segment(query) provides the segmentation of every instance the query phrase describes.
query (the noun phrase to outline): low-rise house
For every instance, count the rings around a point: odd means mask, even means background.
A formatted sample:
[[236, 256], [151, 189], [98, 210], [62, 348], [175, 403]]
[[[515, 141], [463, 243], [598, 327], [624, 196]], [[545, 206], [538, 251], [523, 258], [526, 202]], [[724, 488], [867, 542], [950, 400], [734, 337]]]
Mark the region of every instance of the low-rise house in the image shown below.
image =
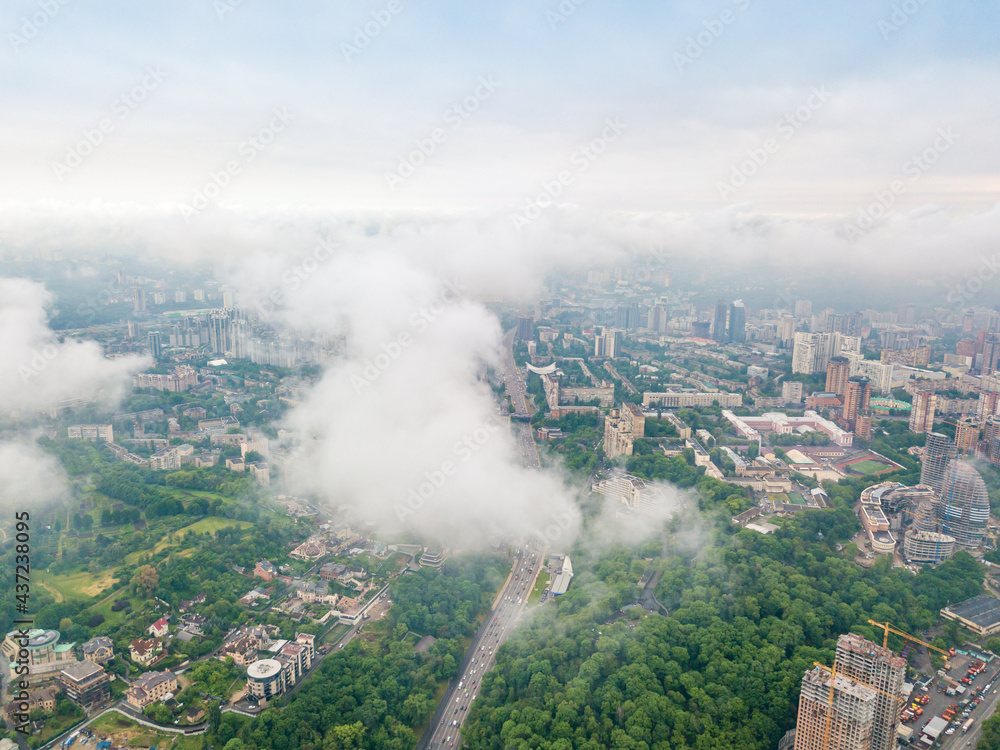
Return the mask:
[[132, 661], [141, 666], [147, 666], [155, 662], [163, 650], [162, 644], [158, 638], [150, 639], [136, 639], [130, 645], [130, 657]]
[[330, 562], [320, 567], [319, 576], [325, 580], [339, 580], [341, 576], [348, 572], [347, 566], [343, 564]]
[[85, 642], [82, 646], [83, 659], [88, 660], [100, 665], [103, 665], [109, 662], [114, 658], [113, 643], [109, 637], [103, 636], [98, 636]]
[[140, 711], [153, 703], [163, 701], [179, 689], [176, 677], [170, 670], [159, 672], [149, 672], [145, 673], [132, 683], [125, 696], [127, 704]]
[[254, 577], [257, 577], [269, 582], [277, 575], [277, 571], [274, 565], [269, 560], [263, 559], [257, 563], [253, 573]]
[[296, 586], [296, 596], [306, 603], [315, 603], [333, 606], [337, 604], [338, 597], [335, 593], [330, 592], [326, 583], [321, 584], [305, 581], [301, 581]]
[[206, 595], [204, 593], [200, 593], [190, 600], [182, 600], [179, 605], [179, 612], [184, 613], [196, 606], [205, 603], [206, 599]]
[[146, 629], [147, 634], [157, 638], [161, 638], [165, 636], [169, 629], [169, 624], [166, 618], [160, 618]]
[[253, 589], [242, 597], [239, 601], [243, 606], [254, 606], [265, 600], [269, 600], [270, 596], [268, 592], [259, 587]]

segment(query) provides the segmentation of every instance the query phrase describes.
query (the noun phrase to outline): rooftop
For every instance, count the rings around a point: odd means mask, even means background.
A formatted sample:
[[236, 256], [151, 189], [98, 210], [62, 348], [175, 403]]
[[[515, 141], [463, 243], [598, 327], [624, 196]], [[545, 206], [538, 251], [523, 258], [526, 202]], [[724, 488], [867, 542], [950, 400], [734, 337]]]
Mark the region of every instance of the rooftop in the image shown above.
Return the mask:
[[1000, 599], [984, 594], [947, 607], [946, 610], [963, 619], [968, 620], [981, 627], [988, 628], [1000, 623]]

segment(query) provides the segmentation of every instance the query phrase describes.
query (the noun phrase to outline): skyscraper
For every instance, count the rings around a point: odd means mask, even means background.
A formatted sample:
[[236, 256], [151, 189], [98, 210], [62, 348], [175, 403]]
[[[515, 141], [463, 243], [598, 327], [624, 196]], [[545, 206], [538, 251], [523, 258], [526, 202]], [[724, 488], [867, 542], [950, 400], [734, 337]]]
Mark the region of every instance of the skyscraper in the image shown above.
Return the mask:
[[959, 546], [972, 549], [980, 545], [986, 533], [990, 509], [988, 492], [984, 481], [979, 473], [970, 465], [961, 461], [951, 461], [945, 469], [940, 499], [937, 505], [937, 515], [941, 532], [955, 538]]
[[937, 399], [936, 393], [929, 391], [918, 391], [913, 395], [911, 412], [909, 422], [909, 430], [915, 433], [921, 433], [932, 431]]
[[209, 330], [209, 342], [213, 353], [220, 354], [224, 354], [232, 349], [231, 343], [230, 326], [230, 318], [226, 315], [218, 313], [211, 314]]
[[134, 312], [139, 313], [146, 311], [146, 302], [145, 293], [142, 288], [137, 287], [133, 289], [133, 308]]
[[848, 677], [838, 673], [835, 677], [825, 670], [817, 667], [805, 673], [802, 681], [795, 738], [794, 750], [870, 750], [875, 717], [876, 691]]
[[989, 332], [985, 337], [983, 341], [981, 366], [980, 370], [982, 375], [989, 375], [1000, 370], [1000, 336], [994, 332]]
[[732, 303], [729, 312], [728, 341], [735, 343], [744, 343], [746, 340], [746, 310], [742, 300], [737, 300]]
[[900, 699], [905, 673], [906, 661], [891, 650], [855, 634], [845, 634], [838, 639], [835, 663], [838, 672], [878, 691], [874, 699], [874, 712], [870, 750], [893, 750], [897, 731], [902, 703]]
[[712, 338], [719, 343], [727, 341], [726, 325], [727, 321], [727, 305], [725, 300], [721, 299], [716, 303], [714, 322], [712, 334]]
[[942, 433], [928, 432], [926, 437], [924, 455], [922, 461], [920, 483], [931, 487], [939, 496], [943, 486], [945, 471], [948, 465], [957, 455], [957, 451], [952, 439]]
[[830, 358], [827, 368], [827, 376], [826, 380], [825, 391], [829, 393], [835, 393], [842, 397], [846, 396], [848, 381], [850, 377], [850, 362], [846, 357], [838, 356]]
[[150, 355], [155, 359], [159, 359], [162, 355], [162, 340], [160, 331], [150, 331], [148, 335], [148, 340]]

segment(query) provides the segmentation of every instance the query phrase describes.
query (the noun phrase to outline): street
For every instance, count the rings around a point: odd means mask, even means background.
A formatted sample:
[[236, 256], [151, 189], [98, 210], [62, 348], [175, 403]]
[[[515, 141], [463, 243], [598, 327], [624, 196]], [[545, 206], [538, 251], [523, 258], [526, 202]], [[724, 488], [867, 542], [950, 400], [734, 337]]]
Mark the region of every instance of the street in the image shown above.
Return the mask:
[[[514, 630], [544, 561], [545, 550], [543, 540], [539, 538], [525, 543], [519, 548], [509, 576], [496, 600], [494, 608], [490, 610], [475, 636], [463, 660], [459, 674], [452, 682], [431, 722], [431, 728], [418, 746], [423, 750], [449, 748], [462, 744], [459, 735], [468, 711], [479, 692], [483, 675], [492, 668], [497, 651]], [[525, 385], [514, 362], [511, 347], [513, 336], [513, 331], [505, 337], [506, 353], [504, 364], [504, 378], [507, 392], [515, 406], [517, 414], [526, 416]], [[521, 450], [523, 466], [538, 469], [540, 461], [528, 422], [513, 422]]]

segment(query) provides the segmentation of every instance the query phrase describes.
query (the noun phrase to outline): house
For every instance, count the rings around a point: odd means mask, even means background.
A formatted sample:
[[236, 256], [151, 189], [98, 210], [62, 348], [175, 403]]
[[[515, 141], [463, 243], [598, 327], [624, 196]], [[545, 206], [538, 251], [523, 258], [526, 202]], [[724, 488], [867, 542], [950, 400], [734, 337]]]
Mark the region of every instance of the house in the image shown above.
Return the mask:
[[178, 690], [178, 685], [176, 676], [168, 670], [161, 672], [149, 672], [145, 673], [132, 683], [125, 696], [126, 702], [135, 709], [141, 711], [147, 706], [153, 703], [165, 700]]
[[246, 666], [255, 661], [259, 650], [268, 648], [272, 642], [270, 635], [264, 626], [243, 627], [229, 638], [220, 650], [217, 658], [222, 661], [230, 657], [240, 666]]
[[112, 641], [109, 637], [103, 636], [98, 636], [85, 642], [82, 647], [83, 658], [100, 665], [103, 665], [109, 662], [114, 658], [113, 645]]
[[[42, 688], [27, 690], [27, 713], [37, 709], [46, 712], [51, 712], [55, 710], [57, 698], [60, 691], [58, 687], [52, 685]], [[8, 715], [13, 723], [18, 723], [14, 715], [24, 709], [23, 704], [13, 699], [5, 708]]]
[[141, 666], [147, 666], [155, 662], [163, 650], [162, 643], [156, 637], [151, 639], [135, 639], [130, 645], [130, 657], [132, 661]]
[[165, 618], [160, 618], [146, 629], [147, 634], [157, 638], [163, 638], [167, 633], [169, 628], [169, 624]]
[[320, 567], [319, 576], [325, 580], [337, 580], [348, 571], [347, 566], [343, 564], [330, 562]]
[[329, 591], [328, 584], [324, 583], [320, 584], [306, 581], [300, 581], [296, 587], [296, 596], [306, 603], [316, 603], [333, 606], [337, 605], [338, 595]]
[[265, 559], [258, 562], [254, 570], [253, 575], [268, 582], [272, 580], [277, 575], [277, 571], [274, 565], [268, 560]]
[[207, 619], [204, 615], [198, 614], [188, 614], [181, 617], [179, 623], [179, 627], [191, 634], [200, 635], [203, 627], [206, 623]]
[[245, 606], [253, 606], [260, 602], [260, 601], [269, 599], [269, 595], [267, 591], [258, 587], [253, 589], [241, 598], [239, 602]]
[[179, 612], [184, 613], [196, 606], [202, 604], [206, 601], [206, 596], [204, 593], [200, 593], [190, 600], [181, 600], [179, 607]]

